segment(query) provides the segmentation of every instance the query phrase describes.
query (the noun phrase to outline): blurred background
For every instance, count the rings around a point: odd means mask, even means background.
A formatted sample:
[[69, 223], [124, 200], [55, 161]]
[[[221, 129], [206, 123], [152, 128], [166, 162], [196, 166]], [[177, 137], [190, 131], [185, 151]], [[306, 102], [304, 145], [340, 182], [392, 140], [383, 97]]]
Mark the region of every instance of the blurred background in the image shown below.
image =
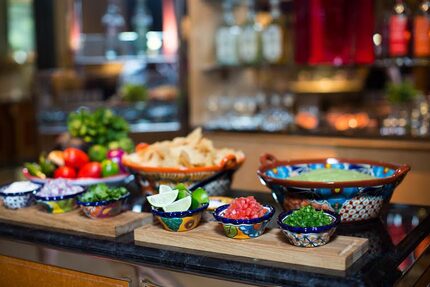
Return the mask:
[[[67, 127], [67, 114], [78, 109], [110, 108], [130, 122], [133, 140], [151, 142], [184, 134], [194, 126], [203, 126], [216, 144], [242, 148], [248, 155], [270, 150], [283, 158], [336, 156], [360, 157], [409, 163], [414, 168], [398, 200], [406, 202], [422, 202], [430, 197], [422, 194], [412, 198], [405, 193], [407, 188], [419, 189], [428, 185], [430, 150], [429, 78], [430, 56], [430, 1], [372, 0], [349, 1], [344, 0], [97, 0], [0, 0], [0, 162], [1, 170], [8, 170], [36, 157], [41, 150], [51, 150]], [[259, 159], [249, 159], [238, 177], [255, 172]], [[235, 187], [248, 189], [257, 188], [257, 178], [248, 183], [236, 183]]]

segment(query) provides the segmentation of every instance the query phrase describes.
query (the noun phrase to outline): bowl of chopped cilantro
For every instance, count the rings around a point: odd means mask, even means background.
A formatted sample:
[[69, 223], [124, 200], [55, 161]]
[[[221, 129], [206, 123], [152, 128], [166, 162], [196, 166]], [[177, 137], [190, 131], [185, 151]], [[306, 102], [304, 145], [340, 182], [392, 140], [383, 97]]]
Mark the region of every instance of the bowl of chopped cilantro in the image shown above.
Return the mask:
[[334, 233], [340, 221], [339, 215], [331, 211], [315, 209], [310, 205], [293, 210], [282, 212], [278, 217], [278, 224], [290, 243], [296, 246], [303, 247], [316, 247], [327, 244]]
[[94, 185], [90, 186], [85, 193], [78, 197], [77, 202], [84, 214], [90, 218], [94, 219], [105, 218], [111, 217], [117, 215], [123, 211], [124, 205], [130, 194], [128, 190], [124, 187], [112, 187], [102, 183]]

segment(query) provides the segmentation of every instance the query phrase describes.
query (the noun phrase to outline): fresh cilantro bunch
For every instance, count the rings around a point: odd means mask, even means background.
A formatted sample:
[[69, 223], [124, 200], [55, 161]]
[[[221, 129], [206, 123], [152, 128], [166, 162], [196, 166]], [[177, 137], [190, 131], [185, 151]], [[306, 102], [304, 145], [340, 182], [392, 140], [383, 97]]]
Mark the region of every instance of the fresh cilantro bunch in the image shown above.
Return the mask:
[[120, 139], [128, 137], [129, 127], [128, 122], [123, 118], [114, 114], [112, 110], [104, 108], [100, 108], [92, 112], [86, 109], [81, 109], [75, 112], [69, 113], [67, 124], [69, 133], [74, 137], [82, 138], [86, 142], [97, 144], [106, 145], [111, 142], [120, 140]]
[[100, 183], [89, 187], [87, 192], [86, 192], [81, 196], [80, 196], [79, 200], [83, 202], [95, 202], [100, 201], [117, 200], [128, 193], [127, 189], [124, 187], [109, 187], [105, 184], [104, 183]]

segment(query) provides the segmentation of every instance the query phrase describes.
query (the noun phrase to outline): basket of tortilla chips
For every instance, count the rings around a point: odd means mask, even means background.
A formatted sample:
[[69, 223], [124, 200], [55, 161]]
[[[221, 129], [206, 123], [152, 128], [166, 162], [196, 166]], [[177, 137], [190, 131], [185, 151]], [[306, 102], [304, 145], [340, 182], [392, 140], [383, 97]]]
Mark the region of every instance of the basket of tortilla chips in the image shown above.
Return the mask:
[[157, 142], [151, 145], [145, 144], [139, 144], [134, 153], [122, 156], [122, 164], [142, 177], [140, 178], [147, 183], [153, 191], [157, 190], [160, 184], [172, 186], [173, 187], [180, 183], [190, 186], [196, 184], [217, 174], [222, 173], [224, 174], [210, 182], [206, 183], [204, 187], [209, 195], [219, 195], [223, 194], [230, 188], [232, 176], [235, 170], [239, 168], [244, 161], [245, 157], [243, 152], [227, 148], [218, 149], [214, 147], [212, 141], [203, 137], [201, 129], [199, 128], [185, 137], [177, 137], [170, 141]]

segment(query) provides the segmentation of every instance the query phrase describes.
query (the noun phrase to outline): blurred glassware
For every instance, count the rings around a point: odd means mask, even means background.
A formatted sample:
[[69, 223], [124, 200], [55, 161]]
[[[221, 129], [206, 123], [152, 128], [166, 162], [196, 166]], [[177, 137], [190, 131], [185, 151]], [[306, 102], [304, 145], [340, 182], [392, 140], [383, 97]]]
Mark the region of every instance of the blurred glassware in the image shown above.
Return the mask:
[[411, 135], [419, 137], [421, 136], [425, 136], [429, 135], [430, 116], [429, 109], [429, 103], [428, 98], [423, 96], [419, 96], [415, 101], [411, 113]]
[[261, 120], [261, 115], [256, 114], [257, 110], [257, 100], [255, 96], [249, 95], [243, 95], [236, 98], [233, 103], [233, 107], [234, 115], [230, 119], [232, 128], [236, 130], [257, 130], [260, 124]]
[[152, 25], [153, 19], [149, 12], [148, 14], [148, 9], [146, 5], [146, 0], [138, 0], [136, 6], [136, 10], [132, 20], [134, 27], [136, 33], [137, 33], [138, 37], [136, 41], [137, 55], [143, 55], [146, 53], [147, 45], [147, 33], [149, 30], [151, 23]]
[[293, 116], [291, 112], [291, 108], [293, 104], [294, 100], [293, 101], [292, 96], [287, 94], [285, 97], [281, 97], [279, 94], [275, 93], [270, 97], [270, 103], [269, 107], [262, 111], [263, 119], [260, 126], [260, 129], [271, 132], [282, 131], [287, 130], [289, 126], [293, 123]]
[[102, 17], [102, 23], [105, 27], [106, 31], [105, 48], [105, 55], [108, 60], [115, 59], [118, 55], [119, 43], [118, 39], [118, 35], [120, 31], [125, 25], [125, 21], [123, 16], [121, 15], [119, 6], [117, 4], [115, 0], [110, 0], [107, 7], [106, 13]]
[[238, 39], [240, 32], [240, 28], [236, 25], [234, 16], [233, 11], [233, 0], [225, 0], [222, 5], [223, 9], [223, 23], [218, 29], [216, 33], [215, 43], [217, 63], [224, 65], [235, 65], [239, 64], [239, 60], [237, 47], [238, 43]]
[[254, 0], [246, 0], [247, 12], [246, 22], [241, 27], [241, 32], [238, 39], [238, 47], [239, 57], [242, 63], [247, 64], [256, 64], [260, 62], [262, 56], [261, 53], [261, 32], [262, 28], [260, 24], [256, 21], [256, 16], [255, 5]]
[[404, 105], [396, 104], [391, 107], [391, 111], [389, 115], [383, 121], [382, 126], [380, 129], [380, 134], [384, 136], [394, 135], [397, 136], [403, 136], [407, 134], [408, 130], [410, 115], [409, 111], [405, 104]]

